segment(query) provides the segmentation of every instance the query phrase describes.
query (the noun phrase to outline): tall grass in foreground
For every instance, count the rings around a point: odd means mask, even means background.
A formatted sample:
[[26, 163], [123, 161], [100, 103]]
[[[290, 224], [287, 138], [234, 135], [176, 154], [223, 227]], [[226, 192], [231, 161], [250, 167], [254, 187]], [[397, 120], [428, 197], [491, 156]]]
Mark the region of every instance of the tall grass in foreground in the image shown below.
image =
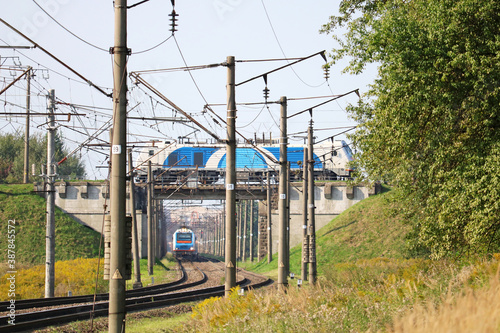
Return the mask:
[[470, 332], [477, 332], [496, 333], [500, 332], [500, 284], [498, 273], [491, 281], [490, 286], [475, 290], [469, 288], [461, 295], [454, 297], [451, 293], [437, 309], [431, 302], [425, 305], [417, 304], [413, 310], [401, 318], [396, 318], [392, 332], [397, 333], [401, 332], [408, 333], [447, 332], [461, 333]]
[[[291, 284], [287, 293], [276, 290], [259, 290], [253, 291], [242, 297], [235, 292], [228, 298], [215, 298], [204, 301], [193, 309], [192, 321], [179, 328], [179, 332], [291, 332], [296, 331], [319, 332], [373, 332], [390, 330], [394, 327], [402, 327], [405, 333], [420, 314], [411, 317], [412, 310], [427, 304], [435, 307], [443, 302], [443, 297], [448, 295], [452, 301], [465, 290], [484, 290], [498, 269], [500, 256], [488, 261], [482, 261], [469, 264], [462, 264], [445, 261], [433, 261], [420, 259], [402, 260], [380, 258], [333, 265], [326, 272], [317, 286], [307, 286], [300, 289]], [[410, 317], [405, 321], [397, 321], [394, 325], [394, 318], [399, 318], [405, 315]], [[482, 321], [490, 321], [489, 314], [484, 310], [485, 317], [477, 320]]]

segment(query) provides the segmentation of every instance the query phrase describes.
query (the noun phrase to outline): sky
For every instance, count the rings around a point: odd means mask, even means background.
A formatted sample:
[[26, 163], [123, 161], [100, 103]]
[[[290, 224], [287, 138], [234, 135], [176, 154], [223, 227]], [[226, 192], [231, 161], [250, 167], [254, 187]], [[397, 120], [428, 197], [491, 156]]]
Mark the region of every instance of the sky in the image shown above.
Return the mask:
[[[175, 1], [175, 10], [178, 15], [178, 31], [171, 37], [169, 15], [173, 9], [171, 0], [151, 0], [128, 10], [127, 43], [132, 52], [128, 60], [128, 72], [224, 63], [227, 56], [234, 56], [237, 61], [305, 57], [324, 50], [328, 53], [337, 45], [331, 36], [319, 33], [321, 26], [337, 13], [340, 0], [317, 0], [313, 2], [289, 0], [203, 0]], [[109, 93], [112, 87], [112, 59], [108, 49], [113, 46], [114, 26], [113, 2], [100, 0], [75, 1], [65, 0], [1, 0], [1, 18], [20, 31], [93, 83]], [[73, 150], [90, 135], [109, 124], [112, 103], [110, 99], [38, 49], [12, 49], [0, 48], [0, 88], [4, 87], [28, 65], [36, 69], [31, 88], [31, 108], [34, 113], [46, 112], [46, 96], [49, 89], [54, 89], [59, 103], [57, 112], [86, 114], [67, 121], [67, 117], [58, 117], [58, 124], [68, 148]], [[325, 80], [322, 66], [326, 63], [320, 55], [268, 76], [269, 101], [278, 101], [281, 96], [287, 96], [289, 115], [323, 102], [327, 99], [292, 100], [297, 98], [338, 95], [357, 89], [363, 94], [375, 78], [376, 69], [368, 69], [365, 74], [354, 76], [340, 73], [347, 63], [342, 62], [331, 67], [329, 81]], [[224, 140], [225, 128], [216, 124], [211, 114], [204, 112], [204, 104], [216, 104], [212, 108], [223, 119], [226, 115], [226, 67], [186, 71], [165, 71], [141, 76], [181, 108]], [[279, 106], [275, 104], [263, 105], [238, 105], [236, 127], [245, 137], [279, 136]], [[210, 136], [185, 125], [153, 121], [129, 120], [128, 139], [137, 151], [149, 140], [169, 140], [188, 135], [194, 140], [204, 140]], [[335, 135], [343, 130], [319, 130], [356, 125], [343, 110], [350, 103], [356, 103], [358, 96], [352, 94], [317, 108], [312, 114], [318, 140]], [[174, 111], [145, 88], [129, 79], [129, 115], [135, 117], [166, 117], [177, 116]], [[104, 179], [107, 175], [105, 149], [91, 145], [76, 152], [86, 164], [88, 179]], [[263, 62], [236, 62], [236, 79], [238, 83], [284, 65], [288, 61], [267, 61]], [[24, 112], [26, 100], [26, 80], [22, 80], [0, 96], [5, 112]], [[236, 103], [264, 102], [263, 91], [266, 85], [262, 77], [236, 88]], [[310, 117], [307, 112], [288, 120], [288, 130], [293, 143], [303, 143], [300, 132], [306, 131]], [[29, 46], [29, 42], [0, 23], [0, 46]], [[2, 116], [0, 120], [0, 132], [24, 132], [24, 118]], [[30, 133], [44, 133], [46, 118], [32, 117]], [[99, 144], [109, 140], [109, 131], [104, 131], [90, 144]], [[129, 6], [139, 1], [128, 1]], [[335, 139], [346, 139], [344, 134]], [[51, 15], [52, 20], [41, 8]]]

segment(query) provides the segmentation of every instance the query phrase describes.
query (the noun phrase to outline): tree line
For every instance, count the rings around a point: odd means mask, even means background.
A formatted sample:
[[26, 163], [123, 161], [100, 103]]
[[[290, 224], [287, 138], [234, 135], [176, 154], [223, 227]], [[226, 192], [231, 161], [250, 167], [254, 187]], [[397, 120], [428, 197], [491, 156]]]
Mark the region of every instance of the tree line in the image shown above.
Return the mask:
[[[0, 183], [22, 183], [24, 170], [24, 149], [25, 141], [24, 134], [20, 133], [9, 133], [7, 134], [0, 134]], [[29, 168], [30, 178], [38, 180], [39, 175], [46, 172], [46, 169], [42, 170], [42, 164], [46, 166], [47, 160], [47, 140], [46, 135], [36, 134], [29, 137], [29, 156], [30, 164]], [[71, 156], [57, 168], [57, 172], [58, 178], [71, 179], [83, 179], [86, 175], [85, 168], [83, 163], [79, 157], [75, 156]], [[69, 153], [68, 149], [65, 147], [61, 133], [57, 131], [55, 137], [55, 161], [58, 162]], [[36, 179], [31, 174], [31, 164], [35, 164]]]
[[494, 0], [343, 0], [339, 8], [339, 15], [332, 16], [322, 29], [323, 33], [332, 34], [337, 44], [331, 54], [331, 65], [342, 59], [349, 59], [349, 64], [343, 71], [360, 75], [367, 65], [378, 65], [378, 77], [358, 104], [349, 106], [350, 116], [359, 123], [358, 131], [350, 137], [359, 152], [357, 166], [360, 178], [387, 181], [399, 189], [406, 219], [413, 226], [410, 240], [414, 253], [425, 253], [434, 258], [469, 253], [499, 252], [500, 248], [500, 41], [500, 1]]

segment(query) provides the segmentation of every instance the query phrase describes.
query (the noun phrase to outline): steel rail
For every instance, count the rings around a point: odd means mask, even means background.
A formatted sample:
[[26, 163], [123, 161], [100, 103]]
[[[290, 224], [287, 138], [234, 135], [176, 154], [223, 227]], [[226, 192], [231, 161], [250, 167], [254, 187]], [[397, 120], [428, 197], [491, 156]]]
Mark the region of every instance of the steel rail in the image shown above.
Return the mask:
[[[41, 328], [54, 325], [59, 325], [78, 320], [89, 320], [92, 309], [92, 304], [87, 305], [78, 305], [56, 309], [46, 310], [22, 314], [16, 314], [15, 320], [16, 325], [7, 325], [8, 316], [0, 317], [0, 332], [19, 332]], [[126, 299], [126, 312], [132, 312], [140, 311], [188, 302], [196, 301], [212, 297], [224, 296], [224, 285], [219, 286], [180, 292], [173, 292], [160, 289], [146, 295], [131, 297]], [[244, 278], [237, 283], [242, 289], [257, 288], [271, 284], [273, 281], [269, 279], [259, 283], [251, 284], [250, 280]], [[101, 301], [94, 306], [93, 317], [108, 316], [108, 301]], [[184, 289], [202, 284], [207, 281], [207, 276], [201, 271], [203, 277], [201, 280], [172, 288], [174, 290]], [[140, 288], [145, 289], [150, 287]]]
[[[90, 303], [94, 301], [94, 295], [92, 294], [86, 295], [72, 296], [48, 298], [32, 299], [18, 300], [15, 302], [16, 310], [43, 307], [81, 303]], [[150, 292], [171, 288], [181, 284], [187, 280], [187, 276], [184, 267], [180, 265], [182, 274], [178, 280], [167, 283], [144, 287], [126, 291], [126, 297], [132, 297], [143, 296]], [[96, 301], [108, 301], [109, 293], [101, 293], [96, 295]], [[8, 301], [0, 302], [0, 310], [5, 308], [11, 303]]]

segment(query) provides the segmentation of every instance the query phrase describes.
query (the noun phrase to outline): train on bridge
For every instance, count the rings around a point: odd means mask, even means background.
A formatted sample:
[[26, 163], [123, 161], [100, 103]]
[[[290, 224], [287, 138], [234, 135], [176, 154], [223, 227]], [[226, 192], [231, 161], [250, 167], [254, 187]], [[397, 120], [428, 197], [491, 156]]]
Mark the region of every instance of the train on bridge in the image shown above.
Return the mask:
[[[201, 143], [183, 144], [166, 141], [156, 143], [141, 150], [136, 162], [139, 180], [145, 181], [147, 175], [148, 161], [152, 163], [152, 170], [156, 178], [168, 183], [178, 183], [186, 179], [191, 178], [203, 184], [223, 183], [226, 165], [226, 145]], [[260, 182], [265, 180], [267, 171], [276, 174], [279, 169], [279, 144], [261, 144], [254, 146], [246, 144], [236, 146], [236, 169], [238, 182]], [[332, 142], [325, 142], [314, 146], [314, 171], [315, 179], [333, 180], [350, 178], [352, 170], [348, 165], [353, 159], [351, 148], [343, 141], [337, 140]], [[288, 145], [287, 150], [287, 159], [290, 163], [291, 175], [291, 181], [301, 180], [301, 171], [304, 164], [304, 145]]]

